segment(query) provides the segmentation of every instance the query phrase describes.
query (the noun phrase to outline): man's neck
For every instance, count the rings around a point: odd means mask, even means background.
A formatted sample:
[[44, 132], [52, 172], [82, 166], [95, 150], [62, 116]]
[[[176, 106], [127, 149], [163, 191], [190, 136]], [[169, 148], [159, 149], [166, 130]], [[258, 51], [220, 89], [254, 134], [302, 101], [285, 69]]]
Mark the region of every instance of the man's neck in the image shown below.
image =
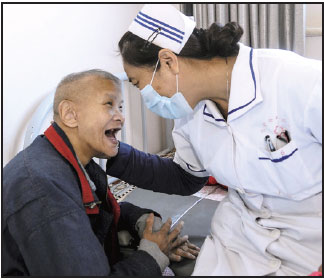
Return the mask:
[[67, 137], [71, 144], [76, 155], [78, 159], [84, 167], [89, 163], [92, 157], [87, 155], [84, 153], [84, 149], [77, 134], [77, 128], [72, 128], [68, 127], [61, 122], [58, 121], [57, 124], [63, 131]]

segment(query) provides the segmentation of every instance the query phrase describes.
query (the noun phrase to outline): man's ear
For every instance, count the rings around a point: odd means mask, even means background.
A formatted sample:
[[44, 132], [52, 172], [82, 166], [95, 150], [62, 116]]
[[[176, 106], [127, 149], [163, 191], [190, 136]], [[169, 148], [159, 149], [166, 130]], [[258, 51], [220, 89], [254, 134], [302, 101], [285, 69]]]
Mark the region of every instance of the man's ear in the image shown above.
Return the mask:
[[158, 55], [162, 69], [167, 69], [173, 73], [173, 74], [177, 74], [179, 73], [179, 69], [178, 58], [171, 50], [167, 49], [161, 49]]
[[65, 125], [71, 128], [77, 127], [78, 126], [76, 110], [76, 104], [73, 102], [69, 100], [62, 100], [59, 104], [58, 108], [60, 119]]

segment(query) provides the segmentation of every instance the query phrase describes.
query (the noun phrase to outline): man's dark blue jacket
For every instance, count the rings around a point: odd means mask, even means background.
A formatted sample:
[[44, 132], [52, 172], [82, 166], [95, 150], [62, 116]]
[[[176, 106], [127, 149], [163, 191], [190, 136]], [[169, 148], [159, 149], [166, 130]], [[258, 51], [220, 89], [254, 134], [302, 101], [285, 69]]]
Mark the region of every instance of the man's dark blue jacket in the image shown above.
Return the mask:
[[[104, 208], [104, 203], [100, 206], [100, 215], [87, 215], [83, 204], [78, 176], [73, 168], [54, 148], [43, 135], [37, 137], [34, 142], [6, 165], [3, 171], [3, 208], [2, 231], [2, 275], [61, 276], [103, 276], [144, 277], [161, 276], [161, 271], [157, 263], [151, 255], [141, 250], [136, 251], [133, 255], [110, 267], [105, 246], [105, 240], [111, 230], [113, 215], [109, 210], [110, 206], [106, 205], [107, 212]], [[135, 223], [142, 214], [152, 212], [151, 210], [140, 208], [128, 203], [121, 203], [121, 216], [119, 222], [119, 229], [126, 229], [132, 233], [135, 233]], [[106, 190], [103, 186], [107, 186], [106, 173], [92, 160], [86, 167], [87, 172], [97, 188], [96, 194], [98, 199], [105, 202]]]

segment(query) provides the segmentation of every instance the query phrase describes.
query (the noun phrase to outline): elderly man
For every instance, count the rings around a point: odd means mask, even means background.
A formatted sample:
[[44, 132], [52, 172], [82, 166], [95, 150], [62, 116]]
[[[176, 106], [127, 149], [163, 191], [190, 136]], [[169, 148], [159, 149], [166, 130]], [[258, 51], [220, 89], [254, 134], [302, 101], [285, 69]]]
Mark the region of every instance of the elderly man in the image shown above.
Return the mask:
[[[92, 70], [84, 72], [72, 74], [63, 79], [56, 89], [54, 104], [54, 123], [28, 147], [20, 153], [5, 166], [3, 176], [3, 212], [2, 275], [59, 276], [141, 276], [145, 277], [160, 276], [169, 263], [168, 255], [177, 254], [177, 247], [183, 243], [186, 239], [178, 237], [182, 224], [170, 232], [171, 219], [162, 225], [159, 215], [152, 210], [140, 208], [129, 203], [118, 204], [109, 190], [105, 172], [93, 161], [92, 157], [107, 158], [115, 156], [118, 151], [118, 142], [115, 135], [123, 127], [122, 103], [119, 80], [109, 73], [99, 70]], [[119, 247], [117, 232], [126, 229], [140, 241], [138, 249], [130, 257], [123, 259]], [[182, 256], [192, 258], [199, 252], [193, 246], [189, 252], [182, 252]]]

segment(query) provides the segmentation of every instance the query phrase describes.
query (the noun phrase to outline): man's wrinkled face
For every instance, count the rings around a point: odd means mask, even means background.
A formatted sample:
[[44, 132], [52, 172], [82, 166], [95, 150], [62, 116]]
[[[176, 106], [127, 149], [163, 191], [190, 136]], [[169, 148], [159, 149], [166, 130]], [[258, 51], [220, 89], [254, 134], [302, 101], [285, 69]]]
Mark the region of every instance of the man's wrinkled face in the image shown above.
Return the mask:
[[90, 158], [94, 157], [105, 158], [112, 157], [116, 155], [118, 151], [118, 142], [116, 138], [117, 131], [120, 131], [124, 123], [124, 117], [122, 113], [123, 100], [122, 100], [120, 88], [111, 81], [100, 77], [91, 77], [87, 79], [85, 92], [76, 104], [77, 104], [77, 113], [79, 144], [79, 149], [82, 154]]

